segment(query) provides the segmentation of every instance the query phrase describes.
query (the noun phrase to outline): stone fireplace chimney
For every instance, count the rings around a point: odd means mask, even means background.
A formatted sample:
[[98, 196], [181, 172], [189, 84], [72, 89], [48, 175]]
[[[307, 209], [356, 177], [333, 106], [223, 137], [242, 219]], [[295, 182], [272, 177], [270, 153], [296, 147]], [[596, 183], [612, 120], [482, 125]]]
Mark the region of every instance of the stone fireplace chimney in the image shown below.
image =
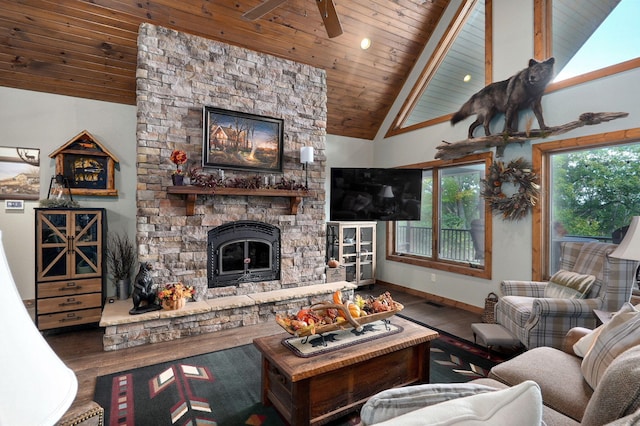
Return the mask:
[[[140, 261], [150, 261], [154, 267], [154, 281], [159, 284], [180, 281], [196, 286], [198, 299], [274, 290], [321, 283], [325, 259], [324, 171], [326, 123], [326, 75], [321, 69], [149, 24], [142, 24], [139, 31], [137, 82], [137, 239]], [[309, 169], [309, 188], [315, 196], [305, 198], [297, 214], [291, 214], [289, 199], [284, 197], [221, 195], [206, 195], [197, 197], [194, 215], [187, 216], [183, 196], [166, 192], [174, 165], [168, 160], [172, 151], [179, 148], [187, 153], [190, 168], [202, 163], [202, 108], [208, 106], [258, 115], [284, 119], [283, 178], [304, 182], [304, 173], [299, 161], [300, 146], [314, 146], [315, 162]], [[279, 274], [261, 277], [256, 281], [235, 280], [232, 285], [208, 286], [207, 237], [210, 230], [237, 221], [255, 221], [275, 227], [280, 231]], [[224, 169], [226, 179], [247, 178], [261, 173]]]

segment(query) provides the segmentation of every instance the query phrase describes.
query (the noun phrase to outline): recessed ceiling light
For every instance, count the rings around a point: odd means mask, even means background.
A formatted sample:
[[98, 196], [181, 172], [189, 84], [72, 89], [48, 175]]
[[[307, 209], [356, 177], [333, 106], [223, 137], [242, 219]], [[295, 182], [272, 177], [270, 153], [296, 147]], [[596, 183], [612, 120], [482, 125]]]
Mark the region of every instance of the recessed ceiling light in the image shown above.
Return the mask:
[[365, 50], [369, 48], [371, 45], [371, 41], [370, 39], [365, 37], [366, 38], [363, 38], [360, 44], [361, 49]]
[[468, 74], [464, 76], [463, 81], [466, 83], [470, 81], [471, 81], [471, 76], [472, 75]]

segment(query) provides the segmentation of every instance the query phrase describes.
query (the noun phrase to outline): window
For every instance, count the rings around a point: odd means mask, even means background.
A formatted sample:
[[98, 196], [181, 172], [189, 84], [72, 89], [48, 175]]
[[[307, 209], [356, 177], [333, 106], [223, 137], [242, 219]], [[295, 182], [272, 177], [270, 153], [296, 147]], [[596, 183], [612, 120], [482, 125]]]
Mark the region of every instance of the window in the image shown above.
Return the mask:
[[388, 227], [387, 259], [442, 270], [486, 278], [491, 276], [490, 240], [491, 230], [491, 215], [487, 214], [484, 201], [480, 194], [482, 189], [481, 183], [491, 162], [491, 153], [484, 153], [471, 156], [452, 162], [434, 162], [414, 165], [410, 168], [423, 168], [421, 220], [417, 221], [401, 221], [391, 222]]
[[637, 18], [640, 13], [640, 3], [636, 0], [582, 0], [578, 2], [574, 0], [535, 0], [535, 57], [540, 58], [556, 57], [555, 67], [556, 77], [553, 84], [549, 85], [549, 90], [584, 82], [640, 66], [640, 47], [637, 42], [640, 37], [640, 28], [637, 24]]
[[621, 228], [629, 224], [632, 216], [640, 214], [640, 141], [626, 135], [638, 134], [638, 129], [595, 135], [587, 139], [580, 138], [533, 145], [534, 168], [543, 172], [543, 193], [548, 194], [534, 209], [534, 224], [541, 224], [539, 229], [534, 229], [533, 251], [534, 279], [545, 280], [558, 269], [560, 242], [578, 240], [612, 242], [619, 242]]
[[491, 63], [491, 0], [466, 0], [461, 5], [456, 16], [437, 47], [387, 135], [390, 136], [448, 120], [474, 93], [480, 90], [491, 81], [491, 69], [485, 65]]

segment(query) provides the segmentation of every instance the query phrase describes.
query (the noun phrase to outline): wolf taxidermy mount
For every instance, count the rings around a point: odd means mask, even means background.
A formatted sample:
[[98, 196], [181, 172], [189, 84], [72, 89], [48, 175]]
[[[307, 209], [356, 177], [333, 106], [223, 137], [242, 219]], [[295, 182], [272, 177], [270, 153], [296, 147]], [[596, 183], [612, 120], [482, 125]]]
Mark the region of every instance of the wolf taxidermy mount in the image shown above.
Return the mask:
[[476, 113], [476, 120], [469, 126], [468, 138], [472, 140], [474, 130], [481, 124], [484, 128], [486, 136], [491, 135], [489, 126], [492, 119], [497, 113], [505, 113], [505, 119], [504, 132], [508, 134], [516, 132], [518, 125], [518, 112], [531, 107], [537, 119], [541, 129], [546, 129], [542, 113], [541, 99], [547, 85], [553, 77], [553, 65], [556, 60], [552, 57], [542, 62], [531, 59], [528, 66], [507, 80], [496, 82], [488, 85], [471, 97], [453, 116], [451, 120], [452, 125]]

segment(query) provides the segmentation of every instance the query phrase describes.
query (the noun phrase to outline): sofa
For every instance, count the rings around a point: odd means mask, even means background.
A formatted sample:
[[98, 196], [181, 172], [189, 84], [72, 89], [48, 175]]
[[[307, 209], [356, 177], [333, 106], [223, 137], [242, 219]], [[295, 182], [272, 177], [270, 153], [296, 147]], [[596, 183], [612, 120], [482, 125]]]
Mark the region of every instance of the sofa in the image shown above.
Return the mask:
[[[548, 426], [581, 425], [593, 426], [607, 425], [612, 426], [640, 424], [640, 310], [627, 303], [611, 320], [597, 329], [575, 328], [568, 332], [561, 348], [537, 347], [493, 367], [488, 377], [463, 384], [434, 384], [387, 390], [370, 398], [361, 410], [362, 425], [444, 425], [485, 423], [493, 425], [512, 424], [544, 424]], [[445, 415], [441, 420], [436, 416], [444, 410]]]

